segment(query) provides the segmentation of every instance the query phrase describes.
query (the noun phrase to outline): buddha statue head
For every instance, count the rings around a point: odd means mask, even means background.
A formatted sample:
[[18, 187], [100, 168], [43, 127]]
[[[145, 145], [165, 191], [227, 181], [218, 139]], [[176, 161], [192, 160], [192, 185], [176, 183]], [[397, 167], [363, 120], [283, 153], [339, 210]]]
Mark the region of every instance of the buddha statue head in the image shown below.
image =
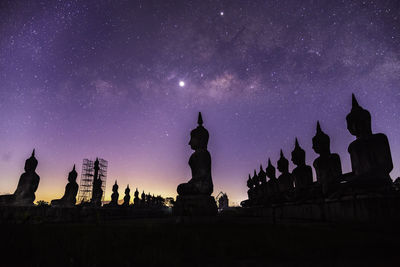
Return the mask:
[[330, 140], [329, 136], [322, 131], [320, 125], [319, 121], [317, 121], [316, 134], [312, 139], [312, 143], [313, 145], [312, 147], [314, 151], [318, 154], [329, 154], [330, 152]]
[[94, 169], [96, 170], [97, 169], [98, 171], [99, 167], [99, 161], [97, 157], [94, 163]]
[[125, 195], [128, 195], [130, 192], [129, 184], [128, 184], [125, 190]]
[[292, 159], [291, 159], [294, 164], [298, 166], [300, 165], [304, 165], [305, 163], [305, 152], [300, 146], [298, 142], [298, 140], [296, 137], [295, 142], [295, 147], [291, 154], [292, 155]]
[[356, 99], [354, 94], [352, 94], [352, 107], [351, 111], [346, 117], [347, 124], [347, 128], [351, 134], [359, 138], [360, 136], [364, 136], [372, 134], [371, 125], [371, 116], [368, 110], [363, 109], [358, 103]]
[[263, 169], [262, 164], [260, 164], [260, 170], [258, 174], [258, 176], [263, 176], [265, 173]]
[[74, 163], [73, 170], [69, 173], [68, 177], [68, 181], [71, 183], [75, 182], [78, 174], [77, 173], [75, 169], [75, 165]]
[[201, 112], [199, 112], [198, 119], [198, 127], [191, 131], [190, 136], [191, 134], [191, 138], [189, 144], [193, 150], [203, 149], [207, 149], [208, 140], [209, 138], [209, 134], [207, 130], [201, 125], [203, 125], [203, 121], [202, 117]]
[[268, 161], [268, 165], [266, 169], [266, 174], [269, 178], [273, 178], [272, 179], [276, 177], [276, 173], [275, 168], [272, 164], [269, 158]]
[[253, 182], [251, 177], [249, 173], [247, 183], [248, 188], [252, 188], [253, 186]]
[[282, 150], [280, 150], [280, 157], [277, 163], [277, 167], [279, 171], [279, 172], [283, 173], [287, 173], [289, 169], [289, 161], [285, 158]]
[[35, 157], [35, 150], [34, 148], [31, 157], [26, 160], [24, 170], [25, 168], [25, 172], [33, 172], [35, 171], [38, 164], [38, 162], [36, 158]]
[[119, 192], [118, 191], [119, 185], [118, 187], [117, 181], [116, 179], [114, 186], [113, 184], [112, 191], [115, 193]]

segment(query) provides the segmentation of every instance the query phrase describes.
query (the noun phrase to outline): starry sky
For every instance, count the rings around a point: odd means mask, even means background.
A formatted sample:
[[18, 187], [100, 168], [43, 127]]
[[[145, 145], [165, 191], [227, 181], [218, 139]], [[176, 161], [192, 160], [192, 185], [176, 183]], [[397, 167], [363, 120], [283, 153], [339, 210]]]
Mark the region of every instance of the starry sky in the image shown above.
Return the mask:
[[157, 0], [107, 1], [103, 0], [81, 1], [1, 1], [0, 8], [0, 193], [13, 193], [26, 160], [34, 147], [39, 163], [37, 171], [41, 178], [36, 200], [49, 200], [62, 197], [68, 174], [75, 162], [80, 176], [83, 158], [101, 157], [109, 161], [106, 199], [110, 199], [112, 183], [118, 179], [121, 199], [125, 185], [165, 196], [175, 196], [177, 184], [190, 180], [190, 169], [187, 162], [192, 152], [188, 144], [190, 130], [197, 126], [197, 112], [202, 111], [205, 126], [210, 132], [209, 150], [213, 159], [212, 166], [215, 195], [222, 191], [227, 193], [232, 205], [247, 198], [246, 177], [270, 158], [275, 165], [281, 148], [289, 158], [296, 135], [307, 154], [307, 163], [311, 165], [317, 155], [311, 150], [311, 139], [315, 133], [316, 120], [320, 120], [322, 129], [331, 136], [331, 150], [341, 156], [343, 171], [351, 171], [347, 147], [354, 138], [347, 132], [345, 117], [351, 108], [351, 93], [354, 92], [360, 104], [371, 112], [373, 132], [384, 132], [389, 137], [394, 165], [391, 178], [400, 177], [400, 1], [282, 1], [218, 1], [214, 0], [182, 1]]

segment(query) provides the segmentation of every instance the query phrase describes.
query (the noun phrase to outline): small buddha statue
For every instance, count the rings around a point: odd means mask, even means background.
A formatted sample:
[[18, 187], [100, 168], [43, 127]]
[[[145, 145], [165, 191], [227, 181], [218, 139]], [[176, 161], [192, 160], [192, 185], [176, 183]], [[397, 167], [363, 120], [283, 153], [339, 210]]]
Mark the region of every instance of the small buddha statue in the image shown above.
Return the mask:
[[110, 206], [118, 206], [119, 193], [118, 192], [119, 187], [117, 183], [117, 181], [115, 181], [115, 183], [112, 188], [112, 192], [113, 192], [111, 196], [111, 200], [109, 204], [107, 205]]
[[254, 187], [252, 179], [250, 175], [249, 173], [247, 183], [247, 187], [249, 188], [247, 192], [248, 194], [248, 198], [250, 201], [253, 197], [253, 193], [254, 189], [253, 189]]
[[331, 153], [330, 148], [330, 140], [329, 136], [322, 131], [319, 122], [317, 122], [316, 134], [312, 140], [313, 146], [313, 150], [320, 156], [314, 160], [313, 165], [316, 172], [317, 183], [321, 186], [322, 190], [323, 196], [328, 196], [334, 192], [339, 188], [341, 179], [342, 173], [341, 163], [339, 155], [335, 153]]
[[269, 158], [268, 160], [268, 165], [266, 169], [266, 175], [269, 179], [268, 184], [268, 195], [273, 198], [276, 198], [279, 193], [279, 190], [277, 181], [276, 176], [276, 172], [275, 168], [272, 164]]
[[258, 179], [260, 183], [260, 185], [262, 185], [266, 184], [267, 180], [266, 182], [266, 174], [263, 169], [262, 165], [260, 165], [260, 170], [257, 176], [258, 176]]
[[91, 202], [94, 206], [99, 207], [101, 206], [102, 202], [103, 191], [102, 188], [102, 181], [100, 177], [99, 176], [99, 161], [97, 157], [96, 160], [94, 164], [94, 173], [93, 182], [92, 197]]
[[358, 188], [364, 190], [376, 190], [380, 188], [387, 188], [391, 186], [392, 182], [389, 173], [393, 170], [393, 165], [389, 143], [386, 135], [381, 133], [373, 134], [371, 128], [371, 116], [369, 112], [361, 107], [353, 94], [352, 97], [352, 107], [351, 111], [346, 118], [348, 131], [357, 138], [349, 145], [348, 150], [351, 160], [352, 172], [345, 175], [344, 180], [346, 180], [348, 185], [355, 189]]
[[137, 188], [136, 187], [136, 191], [134, 193], [134, 206], [138, 206], [140, 202], [139, 196], [139, 192]]
[[292, 173], [293, 178], [295, 185], [295, 189], [298, 193], [300, 189], [301, 190], [305, 189], [313, 184], [313, 181], [312, 168], [305, 163], [305, 152], [300, 146], [296, 137], [295, 143], [295, 147], [293, 151], [292, 152], [292, 161], [296, 166]]
[[283, 193], [289, 192], [293, 190], [293, 180], [292, 176], [289, 171], [289, 161], [285, 158], [282, 149], [280, 152], [280, 157], [277, 163], [277, 167], [279, 171], [281, 174], [278, 178], [278, 183], [279, 191]]
[[34, 149], [30, 158], [25, 161], [25, 168], [24, 166], [25, 171], [20, 177], [16, 190], [13, 194], [0, 196], [0, 205], [9, 205], [28, 206], [33, 205], [35, 198], [35, 193], [37, 189], [39, 184], [40, 178], [35, 171], [37, 167], [38, 163], [37, 159], [35, 157], [35, 149]]
[[123, 202], [122, 206], [127, 206], [125, 207], [129, 206], [131, 196], [130, 198], [130, 191], [129, 184], [128, 184], [126, 189], [125, 190], [124, 202]]
[[146, 204], [146, 194], [144, 193], [144, 189], [141, 195], [141, 206], [145, 206]]
[[68, 182], [65, 188], [65, 192], [62, 198], [60, 199], [52, 200], [51, 203], [52, 206], [73, 207], [76, 203], [76, 196], [78, 192], [79, 187], [76, 181], [76, 179], [78, 175], [75, 169], [75, 165], [74, 164], [73, 169], [69, 174], [68, 177]]
[[179, 185], [177, 189], [179, 195], [206, 195], [210, 196], [213, 191], [213, 185], [211, 173], [211, 158], [210, 154], [207, 149], [209, 134], [207, 130], [203, 126], [203, 121], [201, 113], [199, 111], [198, 120], [198, 127], [190, 132], [191, 138], [189, 144], [191, 148], [195, 151], [191, 156], [189, 160], [189, 165], [191, 169], [192, 173], [192, 178], [189, 182], [185, 183]]

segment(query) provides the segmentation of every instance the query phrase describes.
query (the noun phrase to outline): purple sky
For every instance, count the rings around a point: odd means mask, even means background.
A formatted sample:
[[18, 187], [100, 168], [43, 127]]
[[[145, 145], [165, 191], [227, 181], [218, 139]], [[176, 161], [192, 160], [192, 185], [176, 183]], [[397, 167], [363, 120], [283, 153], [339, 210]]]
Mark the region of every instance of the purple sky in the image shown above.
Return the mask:
[[126, 185], [164, 196], [175, 196], [177, 184], [190, 180], [190, 170], [187, 162], [192, 151], [188, 145], [190, 130], [196, 127], [197, 112], [202, 110], [205, 126], [210, 132], [209, 150], [213, 159], [214, 196], [221, 191], [226, 192], [232, 201], [237, 203], [246, 198], [246, 176], [270, 157], [275, 166], [281, 147], [288, 158], [296, 136], [307, 153], [307, 163], [311, 165], [316, 156], [311, 147], [311, 139], [315, 132], [316, 121], [320, 120], [322, 129], [331, 137], [331, 150], [340, 154], [344, 171], [351, 171], [347, 146], [354, 138], [347, 132], [345, 118], [351, 107], [351, 92], [355, 93], [360, 104], [371, 112], [373, 131], [385, 133], [389, 139], [395, 168], [391, 174], [392, 178], [400, 176], [400, 126], [400, 1], [165, 1], [0, 1], [0, 193], [14, 192], [25, 161], [35, 147], [39, 164], [37, 171], [41, 178], [36, 200], [49, 200], [62, 195], [71, 166], [76, 162], [79, 175], [83, 158], [102, 157], [109, 161], [109, 173], [105, 199], [110, 199], [112, 185], [117, 178], [120, 188], [120, 198]]

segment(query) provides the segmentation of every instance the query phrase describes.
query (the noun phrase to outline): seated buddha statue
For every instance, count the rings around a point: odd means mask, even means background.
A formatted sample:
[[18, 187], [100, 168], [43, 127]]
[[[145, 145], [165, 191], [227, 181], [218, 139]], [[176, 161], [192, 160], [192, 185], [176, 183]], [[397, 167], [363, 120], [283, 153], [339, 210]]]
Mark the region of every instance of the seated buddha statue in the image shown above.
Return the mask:
[[260, 199], [266, 199], [268, 195], [268, 187], [266, 175], [265, 171], [263, 169], [262, 165], [260, 165], [260, 169], [258, 175], [257, 175], [259, 183]]
[[320, 156], [314, 160], [313, 165], [316, 172], [317, 183], [321, 186], [323, 196], [328, 196], [335, 192], [339, 188], [340, 184], [342, 173], [341, 163], [339, 155], [335, 153], [331, 153], [330, 148], [330, 140], [329, 136], [322, 131], [319, 122], [317, 124], [316, 135], [312, 138], [313, 150]]
[[178, 195], [210, 195], [213, 191], [213, 185], [211, 173], [211, 158], [210, 154], [207, 149], [209, 134], [207, 130], [203, 126], [203, 121], [201, 113], [199, 113], [198, 120], [198, 127], [190, 132], [190, 136], [191, 136], [189, 144], [191, 148], [195, 151], [190, 157], [189, 161], [189, 165], [192, 173], [192, 177], [189, 182], [180, 184], [177, 188]]
[[371, 128], [371, 116], [368, 110], [362, 108], [358, 103], [353, 93], [352, 98], [352, 107], [351, 111], [346, 118], [348, 131], [357, 138], [349, 145], [348, 150], [351, 160], [352, 172], [344, 176], [344, 179], [350, 187], [365, 190], [376, 190], [380, 188], [387, 188], [391, 186], [392, 182], [389, 173], [393, 170], [393, 165], [389, 143], [387, 137], [382, 133], [373, 134]]
[[277, 198], [279, 194], [279, 190], [277, 181], [276, 176], [276, 170], [275, 168], [272, 164], [270, 159], [268, 159], [268, 165], [266, 169], [266, 174], [269, 179], [268, 182], [268, 196], [275, 199]]
[[253, 199], [253, 195], [254, 187], [252, 179], [250, 175], [249, 173], [247, 183], [247, 187], [249, 188], [247, 192], [248, 196], [248, 199], [251, 200]]
[[146, 206], [146, 195], [144, 191], [144, 189], [141, 195], [140, 204], [143, 208], [144, 207]]
[[99, 178], [99, 161], [97, 158], [96, 161], [94, 163], [94, 175], [93, 182], [92, 197], [91, 201], [92, 205], [97, 206], [95, 207], [100, 207], [102, 203], [103, 190], [102, 189], [102, 181], [100, 176]]
[[113, 192], [111, 196], [111, 200], [108, 204], [107, 206], [111, 207], [115, 207], [118, 206], [119, 193], [118, 192], [119, 187], [117, 183], [117, 181], [115, 181], [115, 183], [112, 188], [112, 192]]
[[37, 159], [35, 157], [35, 150], [33, 150], [31, 157], [25, 161], [25, 168], [24, 166], [25, 171], [20, 177], [17, 187], [16, 191], [11, 195], [6, 195], [0, 196], [0, 204], [5, 205], [17, 205], [22, 206], [33, 205], [35, 198], [35, 193], [37, 189], [39, 184], [40, 178], [35, 171], [37, 167], [38, 163]]
[[140, 202], [139, 196], [139, 192], [137, 188], [136, 187], [136, 191], [134, 193], [134, 206], [137, 206], [135, 207], [139, 206]]
[[278, 178], [278, 184], [279, 190], [281, 193], [285, 193], [289, 192], [293, 190], [293, 180], [292, 176], [289, 171], [289, 161], [285, 158], [282, 149], [280, 152], [280, 157], [277, 163], [277, 167], [279, 171], [281, 174]]
[[305, 152], [300, 146], [296, 137], [295, 143], [295, 147], [291, 154], [292, 156], [292, 161], [296, 166], [296, 168], [292, 171], [292, 175], [295, 185], [296, 196], [300, 196], [301, 195], [307, 197], [304, 194], [308, 187], [312, 185], [313, 181], [312, 168], [305, 163]]
[[122, 206], [129, 206], [131, 196], [130, 198], [130, 189], [128, 184], [125, 190], [125, 195], [123, 201], [124, 199]]
[[60, 199], [52, 200], [51, 203], [52, 206], [73, 207], [76, 203], [76, 196], [78, 192], [79, 187], [76, 181], [77, 175], [78, 175], [75, 169], [75, 165], [74, 164], [73, 169], [69, 174], [68, 177], [68, 182], [65, 188], [65, 192], [62, 198]]

